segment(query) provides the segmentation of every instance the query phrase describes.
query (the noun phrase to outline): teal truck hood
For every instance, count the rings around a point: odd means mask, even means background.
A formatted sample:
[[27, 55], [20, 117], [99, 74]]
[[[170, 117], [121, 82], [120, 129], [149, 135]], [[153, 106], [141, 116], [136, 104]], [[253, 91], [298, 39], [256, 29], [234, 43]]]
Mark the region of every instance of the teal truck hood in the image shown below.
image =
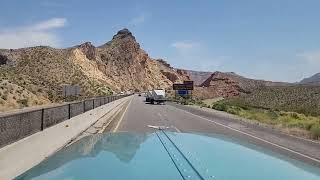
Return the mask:
[[88, 136], [66, 147], [41, 163], [15, 179], [67, 179], [86, 180], [99, 179], [122, 180], [177, 180], [190, 179], [194, 180], [203, 179], [207, 180], [216, 179], [220, 180], [243, 179], [247, 180], [266, 179], [277, 179], [282, 180], [286, 179], [295, 180], [320, 180], [320, 172], [319, 168], [308, 165], [252, 145], [241, 142], [217, 135], [206, 135], [166, 132], [163, 131], [159, 131], [152, 134], [118, 133], [111, 133]]

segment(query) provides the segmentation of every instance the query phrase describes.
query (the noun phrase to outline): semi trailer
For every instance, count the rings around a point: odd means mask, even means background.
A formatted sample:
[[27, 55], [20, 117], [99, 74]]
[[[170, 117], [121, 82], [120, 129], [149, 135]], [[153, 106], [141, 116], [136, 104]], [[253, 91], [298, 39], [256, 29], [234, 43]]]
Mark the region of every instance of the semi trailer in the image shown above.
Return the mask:
[[166, 99], [165, 94], [165, 90], [161, 89], [154, 89], [156, 90], [152, 90], [151, 93], [151, 97], [149, 99], [151, 104], [157, 103], [158, 104], [165, 104]]

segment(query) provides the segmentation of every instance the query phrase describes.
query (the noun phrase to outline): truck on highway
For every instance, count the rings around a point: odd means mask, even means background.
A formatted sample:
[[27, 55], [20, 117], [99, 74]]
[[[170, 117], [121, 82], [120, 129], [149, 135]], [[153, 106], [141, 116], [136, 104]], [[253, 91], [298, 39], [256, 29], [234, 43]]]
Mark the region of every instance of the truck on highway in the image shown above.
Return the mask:
[[165, 95], [165, 90], [161, 89], [154, 89], [156, 90], [152, 90], [152, 97], [150, 99], [151, 104], [154, 104], [156, 102], [157, 104], [161, 104], [162, 102], [164, 105], [166, 100]]
[[147, 91], [145, 95], [146, 99], [146, 102], [151, 102], [152, 95], [152, 91]]

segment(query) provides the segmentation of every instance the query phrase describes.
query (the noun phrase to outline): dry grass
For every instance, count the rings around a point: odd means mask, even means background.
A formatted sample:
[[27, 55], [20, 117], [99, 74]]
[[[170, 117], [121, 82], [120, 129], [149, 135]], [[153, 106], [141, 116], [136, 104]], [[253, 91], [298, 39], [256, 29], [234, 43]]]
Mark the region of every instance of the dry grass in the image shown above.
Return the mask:
[[296, 112], [308, 115], [316, 116], [320, 116], [320, 86], [288, 86], [284, 87], [266, 87], [254, 90], [249, 94], [245, 95], [235, 98], [231, 98], [228, 100], [234, 104], [244, 105], [247, 106], [256, 107], [274, 110], [285, 111], [289, 111]]
[[270, 125], [290, 134], [301, 136], [308, 138], [319, 139], [320, 137], [320, 117], [310, 116], [312, 115], [307, 115], [295, 112], [278, 111], [276, 110], [264, 109], [253, 107], [248, 106], [244, 104], [234, 103], [232, 101], [228, 101], [223, 100], [212, 104], [212, 108], [218, 110], [223, 111], [261, 123]]

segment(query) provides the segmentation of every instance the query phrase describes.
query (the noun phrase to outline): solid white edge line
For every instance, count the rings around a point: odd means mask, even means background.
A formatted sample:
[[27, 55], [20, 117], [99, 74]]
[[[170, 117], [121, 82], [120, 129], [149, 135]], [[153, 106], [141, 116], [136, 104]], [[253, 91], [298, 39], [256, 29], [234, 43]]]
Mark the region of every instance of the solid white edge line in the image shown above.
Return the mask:
[[258, 137], [248, 133], [242, 131], [226, 125], [220, 123], [203, 117], [181, 109], [177, 108], [175, 108], [179, 110], [187, 113], [202, 119], [216, 124], [232, 130], [240, 133], [251, 137], [259, 140], [272, 145], [284, 150], [286, 150], [293, 153], [301, 156], [314, 161], [320, 163], [320, 160], [309, 156], [296, 151], [290, 149], [285, 147], [271, 142]]
[[124, 117], [124, 116], [126, 113], [128, 109], [128, 108], [130, 105], [134, 97], [132, 97], [124, 112], [123, 113], [116, 126], [113, 130], [113, 133], [117, 131]]
[[[111, 121], [112, 123], [115, 117], [123, 108], [124, 107], [121, 107], [115, 111], [113, 115], [110, 116], [110, 121], [107, 122], [98, 133], [100, 134], [104, 132], [107, 127], [111, 124]], [[123, 105], [123, 104], [124, 103], [120, 104]]]
[[[320, 141], [316, 141], [308, 139], [301, 137], [300, 137], [293, 135], [280, 132], [280, 133], [285, 135], [290, 136], [297, 139], [306, 141], [311, 142], [316, 144], [320, 144]], [[224, 113], [228, 115], [229, 117], [230, 115], [232, 120], [233, 119], [239, 121], [240, 119], [240, 122], [242, 118], [238, 116], [230, 114], [225, 112], [220, 112], [223, 113]], [[196, 108], [200, 110], [201, 110], [200, 107], [190, 106], [191, 107]], [[225, 117], [226, 116], [220, 115], [217, 116]], [[208, 112], [211, 113], [210, 111], [206, 111], [204, 110], [204, 112]], [[204, 109], [208, 109], [210, 108], [201, 108]], [[209, 109], [211, 110], [213, 110], [213, 109]], [[216, 111], [218, 111], [217, 109]]]

